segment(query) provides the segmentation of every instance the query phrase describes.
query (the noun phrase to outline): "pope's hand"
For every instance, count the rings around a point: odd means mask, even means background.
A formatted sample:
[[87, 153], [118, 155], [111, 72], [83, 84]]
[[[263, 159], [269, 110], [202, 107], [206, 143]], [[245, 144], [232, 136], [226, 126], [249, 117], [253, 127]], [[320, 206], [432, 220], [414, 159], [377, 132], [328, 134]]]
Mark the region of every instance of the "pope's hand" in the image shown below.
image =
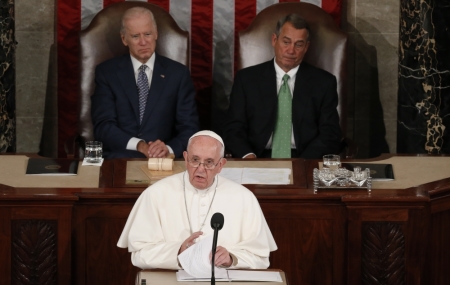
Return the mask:
[[193, 245], [195, 243], [195, 239], [199, 237], [199, 236], [203, 234], [203, 232], [199, 231], [197, 232], [195, 232], [189, 237], [184, 241], [180, 247], [178, 254], [180, 254], [189, 247]]
[[[229, 253], [226, 248], [225, 248], [221, 246], [216, 247], [215, 260], [214, 262], [215, 266], [229, 267], [232, 265], [233, 261]], [[212, 253], [210, 253], [210, 260], [212, 257]]]

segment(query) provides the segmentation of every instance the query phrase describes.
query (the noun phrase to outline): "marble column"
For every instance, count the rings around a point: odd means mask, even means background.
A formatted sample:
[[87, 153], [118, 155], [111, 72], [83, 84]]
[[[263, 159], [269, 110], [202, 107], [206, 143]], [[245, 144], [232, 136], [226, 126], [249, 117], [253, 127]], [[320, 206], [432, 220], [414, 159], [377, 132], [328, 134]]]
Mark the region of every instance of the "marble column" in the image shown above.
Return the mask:
[[450, 154], [450, 4], [449, 0], [400, 0], [399, 72], [397, 153], [405, 153]]
[[16, 139], [15, 104], [15, 48], [14, 25], [14, 0], [0, 0], [0, 40], [1, 44], [0, 51], [0, 125], [0, 152], [15, 152], [16, 148]]

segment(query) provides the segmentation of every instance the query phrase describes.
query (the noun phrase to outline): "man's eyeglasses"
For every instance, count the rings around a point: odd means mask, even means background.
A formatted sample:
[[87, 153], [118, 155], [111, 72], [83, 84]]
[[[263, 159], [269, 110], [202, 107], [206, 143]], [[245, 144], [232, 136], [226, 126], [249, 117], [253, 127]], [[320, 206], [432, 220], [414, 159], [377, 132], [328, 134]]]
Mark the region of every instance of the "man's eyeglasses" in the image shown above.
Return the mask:
[[222, 158], [222, 156], [217, 163], [213, 163], [215, 162], [211, 160], [208, 160], [202, 163], [200, 160], [196, 158], [190, 159], [188, 161], [189, 165], [195, 168], [197, 168], [202, 164], [203, 164], [204, 168], [208, 170], [213, 170], [220, 162]]

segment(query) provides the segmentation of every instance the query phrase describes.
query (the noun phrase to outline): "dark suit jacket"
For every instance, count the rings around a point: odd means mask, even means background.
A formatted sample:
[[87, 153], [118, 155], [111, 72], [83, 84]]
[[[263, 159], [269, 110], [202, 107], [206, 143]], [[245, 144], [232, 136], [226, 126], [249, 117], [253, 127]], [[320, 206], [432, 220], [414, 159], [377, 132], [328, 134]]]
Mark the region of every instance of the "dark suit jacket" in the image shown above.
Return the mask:
[[[277, 94], [276, 73], [273, 60], [267, 62], [240, 70], [236, 74], [230, 98], [230, 104], [224, 129], [224, 140], [226, 148], [230, 151], [234, 157], [242, 157], [249, 153], [254, 153], [260, 158], [274, 130], [276, 122], [278, 98]], [[321, 158], [324, 154], [338, 153], [341, 139], [341, 132], [337, 107], [338, 102], [336, 77], [327, 72], [302, 62], [296, 76], [292, 105], [292, 116], [294, 136], [298, 156], [305, 158]]]
[[139, 123], [139, 107], [138, 92], [130, 54], [126, 54], [106, 61], [97, 66], [95, 77], [96, 86], [95, 91], [91, 98], [92, 105], [91, 114], [94, 127], [94, 135], [96, 140], [103, 142], [105, 158], [128, 157], [146, 157], [137, 151], [126, 150], [127, 144], [131, 137], [141, 138], [147, 142], [159, 139], [172, 148], [176, 157], [181, 157], [182, 153], [186, 148], [189, 137], [199, 130], [197, 110], [195, 100], [195, 92], [188, 68], [181, 64], [165, 57], [156, 54], [152, 80], [142, 124]]

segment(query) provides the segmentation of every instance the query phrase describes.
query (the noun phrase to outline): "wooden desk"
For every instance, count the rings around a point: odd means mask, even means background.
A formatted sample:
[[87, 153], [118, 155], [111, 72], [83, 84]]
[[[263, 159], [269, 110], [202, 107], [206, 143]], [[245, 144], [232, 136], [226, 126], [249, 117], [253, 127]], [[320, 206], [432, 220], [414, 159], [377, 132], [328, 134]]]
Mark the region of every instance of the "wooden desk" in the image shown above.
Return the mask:
[[[307, 161], [295, 159], [293, 163], [294, 185], [248, 185], [257, 197], [277, 243], [279, 249], [271, 255], [271, 267], [283, 270], [291, 284], [371, 284], [368, 280], [377, 280], [379, 284], [400, 280], [399, 284], [450, 284], [450, 227], [450, 178], [444, 179], [405, 189], [374, 189], [370, 195], [364, 190], [325, 190], [314, 194], [312, 187], [312, 169], [317, 166], [317, 161]], [[117, 248], [116, 244], [132, 206], [139, 195], [145, 189], [145, 185], [128, 186], [123, 183], [126, 160], [106, 161], [102, 168], [99, 188], [59, 188], [53, 189], [0, 187], [0, 277], [0, 284], [41, 284], [32, 276], [47, 276], [51, 284], [134, 284], [135, 275], [139, 269], [131, 266], [130, 255], [126, 250]], [[28, 263], [31, 254], [44, 257], [44, 266]], [[46, 275], [39, 272], [47, 268]]]

